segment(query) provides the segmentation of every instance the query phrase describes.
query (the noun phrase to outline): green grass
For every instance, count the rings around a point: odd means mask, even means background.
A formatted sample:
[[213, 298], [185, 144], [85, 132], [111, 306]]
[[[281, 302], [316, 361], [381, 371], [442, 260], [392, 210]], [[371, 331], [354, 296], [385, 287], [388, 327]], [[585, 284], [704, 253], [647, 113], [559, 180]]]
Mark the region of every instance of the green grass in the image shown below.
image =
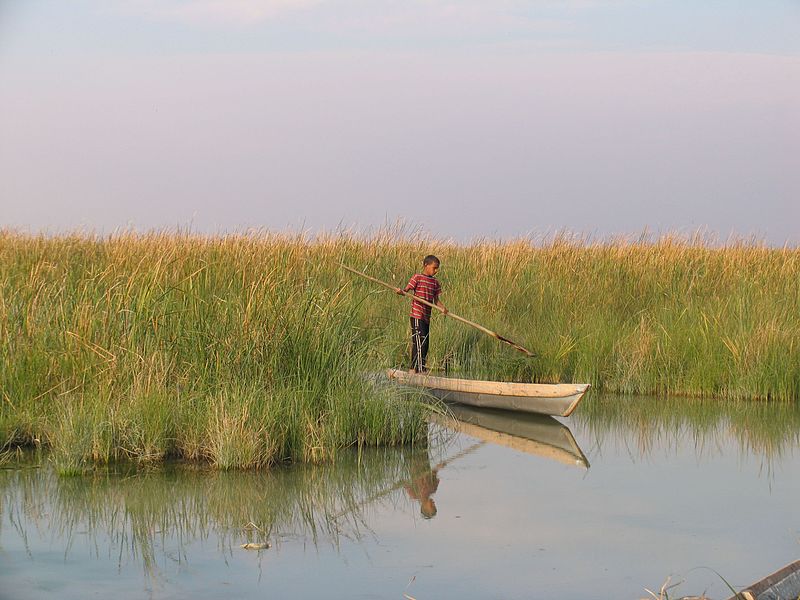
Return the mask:
[[434, 315], [430, 365], [468, 376], [521, 381], [582, 381], [608, 392], [795, 401], [800, 393], [800, 250], [740, 243], [717, 248], [696, 240], [665, 238], [654, 241], [594, 243], [559, 236], [540, 245], [524, 241], [460, 245], [384, 231], [366, 239], [346, 234], [313, 240], [300, 236], [257, 234], [213, 238], [183, 234], [35, 236], [0, 230], [0, 447], [39, 443], [50, 446], [61, 472], [76, 472], [98, 462], [126, 459], [150, 462], [173, 456], [209, 461], [221, 468], [260, 468], [287, 461], [326, 462], [351, 445], [405, 444], [422, 438], [425, 412], [419, 403], [402, 401], [365, 384], [362, 373], [406, 362], [408, 302], [340, 269], [343, 262], [401, 287], [418, 267], [422, 256], [432, 252], [442, 259], [443, 300], [451, 310], [507, 336], [538, 353], [533, 360], [462, 324]]

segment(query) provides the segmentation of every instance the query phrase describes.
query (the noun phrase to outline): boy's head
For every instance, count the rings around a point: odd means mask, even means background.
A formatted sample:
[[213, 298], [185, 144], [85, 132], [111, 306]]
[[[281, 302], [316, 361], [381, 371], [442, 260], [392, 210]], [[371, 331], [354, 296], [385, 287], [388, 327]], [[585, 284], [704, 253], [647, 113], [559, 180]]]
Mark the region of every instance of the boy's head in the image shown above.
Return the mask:
[[420, 509], [421, 513], [424, 518], [429, 519], [433, 518], [437, 513], [437, 508], [435, 504], [433, 499], [429, 497], [425, 499], [421, 502]]
[[423, 274], [429, 276], [434, 276], [439, 269], [440, 265], [440, 261], [436, 256], [432, 255], [427, 255], [423, 260]]

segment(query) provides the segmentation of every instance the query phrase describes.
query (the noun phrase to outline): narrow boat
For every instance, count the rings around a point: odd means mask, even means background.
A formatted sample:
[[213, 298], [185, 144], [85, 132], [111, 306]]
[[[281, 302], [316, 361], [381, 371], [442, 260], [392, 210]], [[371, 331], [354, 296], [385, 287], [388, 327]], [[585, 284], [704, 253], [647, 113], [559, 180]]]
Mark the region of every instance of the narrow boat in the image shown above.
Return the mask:
[[450, 407], [451, 414], [433, 414], [430, 420], [448, 429], [497, 445], [558, 462], [562, 464], [589, 469], [589, 462], [576, 441], [569, 428], [551, 416], [536, 414], [516, 414], [496, 409], [482, 409], [455, 404]]
[[800, 560], [791, 563], [759, 581], [754, 583], [727, 600], [775, 600], [800, 598]]
[[555, 416], [570, 416], [590, 386], [589, 384], [534, 384], [488, 381], [452, 378], [413, 373], [398, 369], [388, 369], [387, 376], [392, 380], [402, 385], [423, 388], [441, 400], [481, 407], [496, 408]]

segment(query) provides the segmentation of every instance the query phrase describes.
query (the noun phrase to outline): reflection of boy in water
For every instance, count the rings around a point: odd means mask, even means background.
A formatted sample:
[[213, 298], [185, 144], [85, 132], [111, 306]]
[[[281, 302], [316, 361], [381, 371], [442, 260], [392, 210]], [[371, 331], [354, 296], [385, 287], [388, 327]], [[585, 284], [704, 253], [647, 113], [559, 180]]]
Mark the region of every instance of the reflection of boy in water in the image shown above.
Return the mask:
[[410, 498], [420, 502], [420, 512], [424, 518], [429, 519], [436, 515], [437, 509], [433, 499], [431, 497], [437, 490], [439, 482], [438, 473], [438, 469], [431, 467], [426, 453], [422, 453], [414, 456], [412, 467], [412, 479], [404, 486]]

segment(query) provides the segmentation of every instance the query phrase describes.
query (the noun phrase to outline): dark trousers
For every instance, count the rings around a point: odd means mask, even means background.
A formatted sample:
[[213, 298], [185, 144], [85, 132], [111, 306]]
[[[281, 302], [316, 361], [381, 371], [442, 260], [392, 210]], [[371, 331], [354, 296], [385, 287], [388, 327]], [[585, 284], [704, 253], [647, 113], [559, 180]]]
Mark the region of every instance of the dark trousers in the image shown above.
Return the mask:
[[429, 345], [429, 322], [422, 319], [418, 319], [411, 317], [411, 365], [413, 370], [417, 372], [426, 372], [426, 361]]

